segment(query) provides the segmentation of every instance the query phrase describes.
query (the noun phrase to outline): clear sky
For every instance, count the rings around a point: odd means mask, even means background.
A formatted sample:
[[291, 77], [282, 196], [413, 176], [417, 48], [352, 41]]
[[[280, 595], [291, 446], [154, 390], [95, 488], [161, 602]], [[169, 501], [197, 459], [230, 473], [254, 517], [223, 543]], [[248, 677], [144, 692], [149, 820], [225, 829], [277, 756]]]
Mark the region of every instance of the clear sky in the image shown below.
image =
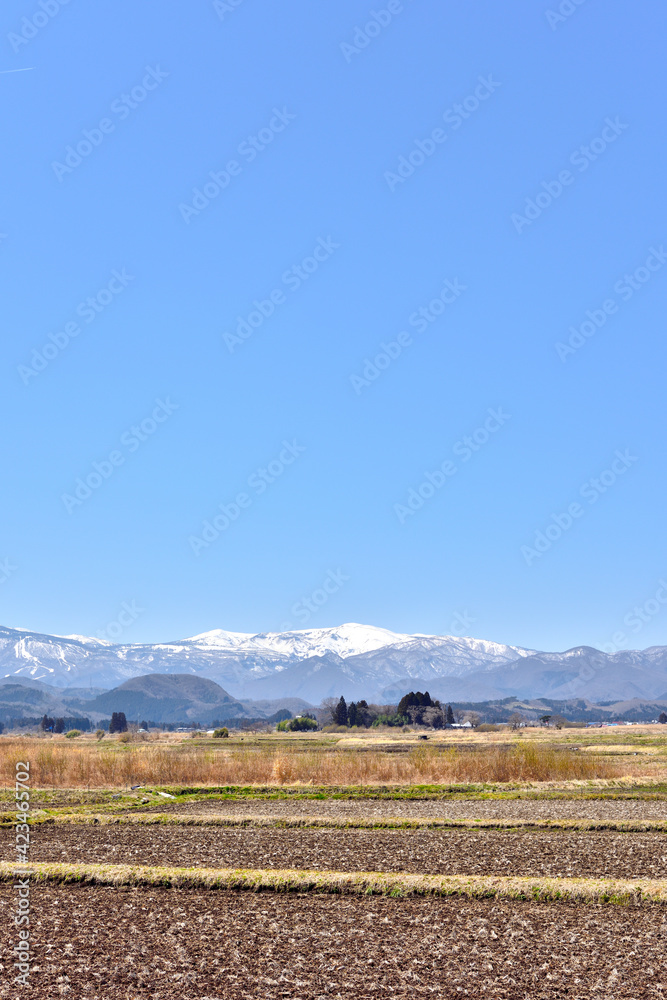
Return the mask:
[[6, 0], [0, 13], [0, 91], [4, 143], [0, 244], [3, 304], [0, 378], [3, 486], [0, 496], [0, 623], [54, 633], [112, 634], [121, 641], [162, 641], [216, 628], [253, 632], [358, 621], [406, 632], [465, 634], [549, 650], [586, 644], [638, 647], [667, 643], [665, 520], [665, 294], [666, 288], [664, 8], [656, 2], [480, 0], [338, 0], [98, 1]]

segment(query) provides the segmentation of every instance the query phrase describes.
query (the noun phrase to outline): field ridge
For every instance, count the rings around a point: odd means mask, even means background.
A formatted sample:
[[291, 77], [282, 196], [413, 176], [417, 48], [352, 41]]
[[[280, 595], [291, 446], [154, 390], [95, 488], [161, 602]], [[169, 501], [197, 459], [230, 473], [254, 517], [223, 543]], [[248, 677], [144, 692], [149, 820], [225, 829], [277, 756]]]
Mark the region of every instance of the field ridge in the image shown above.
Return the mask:
[[138, 812], [124, 814], [80, 812], [51, 815], [37, 815], [30, 820], [33, 825], [158, 825], [191, 826], [216, 826], [233, 828], [324, 829], [385, 829], [408, 830], [432, 829], [503, 830], [551, 830], [637, 832], [667, 832], [667, 820], [636, 819], [628, 820], [596, 820], [573, 818], [534, 819], [510, 818], [454, 818], [348, 817], [344, 818], [308, 816], [286, 817], [263, 815], [232, 816], [223, 814], [158, 813]]
[[[44, 862], [27, 865], [25, 870], [34, 883], [201, 888], [209, 889], [365, 895], [379, 895], [395, 897], [459, 897], [541, 902], [610, 903], [614, 904], [667, 903], [667, 879], [613, 879], [500, 876], [422, 875], [406, 873], [364, 872], [345, 872], [290, 869], [269, 869], [191, 868], [178, 867], [55, 863]], [[0, 862], [0, 882], [14, 881], [17, 867], [15, 863]]]

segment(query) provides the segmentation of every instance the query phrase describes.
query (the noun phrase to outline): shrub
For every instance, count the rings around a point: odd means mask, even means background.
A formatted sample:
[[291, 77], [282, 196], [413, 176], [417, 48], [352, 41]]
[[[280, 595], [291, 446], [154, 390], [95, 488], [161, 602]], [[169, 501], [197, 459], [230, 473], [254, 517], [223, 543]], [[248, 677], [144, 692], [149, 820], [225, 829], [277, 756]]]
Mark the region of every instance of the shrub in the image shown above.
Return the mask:
[[76, 729], [72, 729], [65, 734], [66, 738], [70, 739], [75, 738], [81, 735], [81, 731]]
[[309, 716], [301, 716], [288, 721], [291, 731], [309, 731], [317, 729], [317, 721]]
[[97, 729], [95, 735], [98, 741], [101, 741], [105, 735], [105, 731], [102, 729]]
[[383, 725], [393, 727], [400, 727], [406, 725], [409, 721], [408, 717], [397, 714], [382, 714], [377, 717], [372, 724], [372, 728], [376, 728]]
[[229, 738], [229, 732], [227, 727], [222, 727], [220, 728], [216, 728], [213, 733], [213, 738]]
[[296, 718], [282, 721], [277, 724], [276, 729], [281, 732], [308, 731], [317, 729], [317, 721], [309, 716], [301, 716]]

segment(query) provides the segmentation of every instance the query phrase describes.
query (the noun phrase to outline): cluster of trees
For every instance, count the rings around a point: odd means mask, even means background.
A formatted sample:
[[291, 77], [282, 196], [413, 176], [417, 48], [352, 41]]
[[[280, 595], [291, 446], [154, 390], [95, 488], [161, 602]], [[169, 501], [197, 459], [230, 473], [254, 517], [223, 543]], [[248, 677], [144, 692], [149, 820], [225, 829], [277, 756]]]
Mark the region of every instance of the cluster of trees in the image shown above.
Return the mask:
[[42, 731], [60, 734], [75, 729], [82, 731], [88, 731], [90, 728], [90, 720], [85, 717], [59, 717], [53, 718], [45, 714], [40, 721], [39, 726]]
[[375, 710], [377, 706], [369, 706], [365, 700], [361, 700], [357, 703], [351, 702], [347, 704], [343, 696], [341, 696], [338, 702], [330, 710], [332, 723], [339, 726], [359, 726], [370, 727], [377, 717], [378, 713]]
[[[347, 704], [343, 696], [337, 702], [333, 699], [328, 699], [324, 704], [330, 715], [330, 721], [336, 726], [360, 726], [367, 727], [384, 725], [393, 726], [401, 726], [409, 724], [430, 726], [434, 728], [445, 728], [465, 719], [464, 713], [453, 710], [451, 705], [442, 706], [438, 700], [433, 700], [428, 692], [410, 692], [401, 699], [397, 706], [389, 705], [382, 706], [369, 704], [364, 700]], [[472, 713], [466, 713], [472, 724], [476, 725], [480, 719]]]
[[316, 719], [309, 713], [304, 713], [304, 715], [295, 718], [285, 719], [278, 722], [276, 727], [277, 731], [283, 731], [290, 732], [316, 730], [318, 726]]
[[433, 700], [428, 692], [410, 692], [402, 698], [397, 707], [397, 714], [406, 717], [413, 724], [432, 726], [434, 728], [444, 728], [454, 724], [455, 718], [451, 705], [442, 706], [439, 700]]
[[128, 726], [125, 714], [124, 712], [113, 712], [111, 718], [108, 729], [109, 733], [122, 733], [128, 731]]

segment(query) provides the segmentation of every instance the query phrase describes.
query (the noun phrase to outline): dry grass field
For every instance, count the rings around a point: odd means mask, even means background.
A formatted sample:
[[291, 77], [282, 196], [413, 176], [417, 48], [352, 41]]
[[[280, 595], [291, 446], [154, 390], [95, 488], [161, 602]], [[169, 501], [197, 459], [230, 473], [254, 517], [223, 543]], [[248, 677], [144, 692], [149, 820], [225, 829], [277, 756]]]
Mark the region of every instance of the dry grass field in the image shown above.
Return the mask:
[[667, 988], [667, 726], [640, 726], [617, 729], [430, 734], [424, 742], [416, 732], [281, 734], [235, 734], [227, 741], [169, 735], [154, 739], [0, 737], [3, 811], [0, 823], [0, 997], [17, 997], [7, 957], [11, 935], [12, 781], [17, 760], [30, 760], [33, 814], [30, 845], [33, 963], [30, 994], [107, 1000], [149, 998], [216, 1000], [224, 998], [483, 997], [517, 1000], [660, 997]]
[[72, 740], [61, 737], [0, 738], [0, 776], [11, 784], [15, 760], [30, 758], [38, 787], [60, 788], [121, 788], [138, 784], [179, 785], [276, 785], [313, 784], [329, 786], [569, 781], [648, 776], [667, 771], [667, 750], [661, 725], [607, 730], [563, 730], [528, 729], [518, 732], [460, 734], [455, 731], [433, 733], [423, 742], [417, 733], [368, 732], [352, 737], [337, 734], [243, 735], [226, 740], [194, 739], [173, 735], [106, 737], [100, 741], [90, 735]]

